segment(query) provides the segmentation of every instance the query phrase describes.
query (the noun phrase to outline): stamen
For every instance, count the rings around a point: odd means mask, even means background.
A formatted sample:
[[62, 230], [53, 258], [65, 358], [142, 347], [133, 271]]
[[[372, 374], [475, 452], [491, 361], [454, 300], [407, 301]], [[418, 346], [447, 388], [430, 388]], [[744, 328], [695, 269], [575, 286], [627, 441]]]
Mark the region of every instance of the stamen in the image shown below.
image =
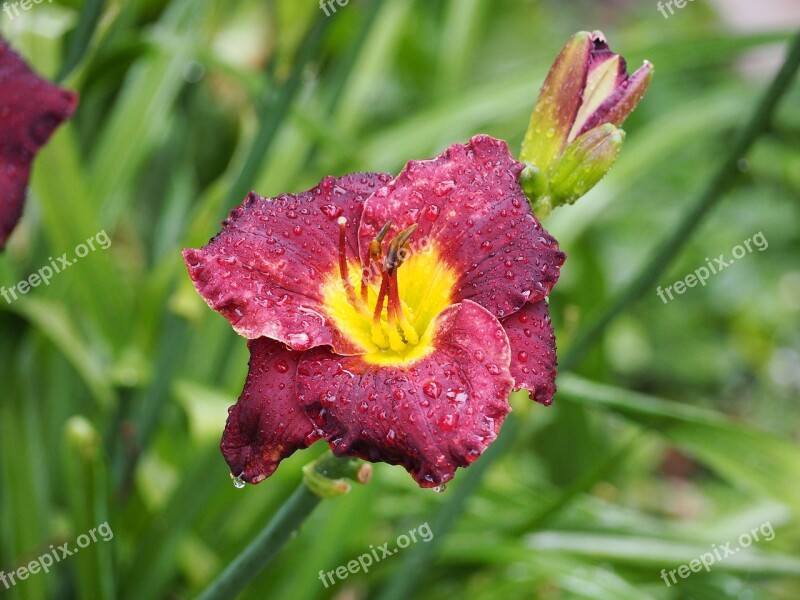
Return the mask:
[[[398, 326], [396, 307], [392, 305], [391, 298], [387, 308], [388, 316], [388, 331], [389, 343], [392, 350], [396, 352], [404, 351], [406, 343], [399, 333]], [[392, 287], [390, 278], [389, 286]]]
[[384, 267], [390, 272], [397, 268], [403, 261], [402, 255], [400, 255], [400, 251], [405, 245], [418, 227], [418, 223], [413, 225], [402, 231], [397, 234], [390, 244]]
[[381, 244], [388, 233], [390, 229], [392, 224], [391, 218], [382, 228], [374, 240]]
[[371, 271], [371, 261], [368, 256], [366, 266], [362, 268], [361, 291], [361, 300], [363, 305], [368, 306], [368, 275]]
[[[418, 226], [414, 224], [397, 234], [390, 244], [383, 264], [380, 290], [373, 314], [372, 341], [380, 348], [400, 352], [406, 349], [406, 344], [419, 344], [419, 335], [405, 316], [399, 294], [397, 275], [397, 269], [404, 261], [404, 248]], [[390, 220], [370, 244], [367, 268], [369, 274], [373, 263], [378, 263], [382, 257], [382, 243], [391, 226]], [[366, 277], [362, 276], [362, 298], [366, 298], [367, 288]], [[386, 302], [388, 327], [384, 327], [382, 319], [385, 301]]]
[[376, 237], [370, 243], [366, 264], [362, 269], [361, 294], [362, 302], [366, 305], [368, 302], [368, 280], [371, 276], [373, 262], [379, 262], [382, 258], [382, 249], [381, 245], [385, 237], [389, 231], [392, 223], [391, 218], [382, 228]]
[[419, 336], [416, 330], [406, 317], [402, 308], [402, 303], [399, 296], [398, 279], [397, 271], [390, 275], [389, 288], [389, 304], [390, 318], [393, 312], [396, 315], [398, 324], [407, 343], [414, 345], [419, 344]]
[[376, 305], [373, 316], [372, 335], [372, 341], [378, 346], [382, 348], [388, 347], [389, 343], [383, 329], [381, 321], [383, 310], [384, 300], [386, 299], [388, 287], [388, 278], [384, 271]]
[[344, 216], [338, 218], [339, 232], [339, 265], [340, 275], [350, 303], [355, 309], [359, 308], [354, 289], [350, 281], [346, 253], [346, 230], [347, 220]]

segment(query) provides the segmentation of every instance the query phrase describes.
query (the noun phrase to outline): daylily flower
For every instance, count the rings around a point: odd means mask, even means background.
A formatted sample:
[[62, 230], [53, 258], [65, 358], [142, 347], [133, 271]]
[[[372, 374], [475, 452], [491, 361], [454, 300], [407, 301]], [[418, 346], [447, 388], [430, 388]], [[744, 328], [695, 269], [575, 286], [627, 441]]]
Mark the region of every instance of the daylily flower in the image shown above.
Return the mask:
[[647, 61], [629, 77], [625, 59], [611, 51], [602, 32], [578, 32], [565, 45], [553, 66], [543, 86], [523, 143], [521, 160], [529, 166], [522, 178], [524, 189], [533, 203], [537, 216], [545, 216], [556, 206], [571, 203], [586, 193], [604, 177], [617, 157], [624, 139], [624, 132], [618, 128], [635, 108], [647, 89], [653, 74], [653, 65]]
[[0, 251], [4, 248], [7, 239], [21, 215], [32, 162], [36, 154], [60, 124], [71, 116], [77, 104], [77, 95], [45, 80], [36, 75], [20, 57], [0, 37]]
[[197, 290], [209, 305], [227, 318], [237, 332], [250, 340], [250, 369], [243, 393], [230, 412], [221, 447], [234, 477], [255, 484], [272, 474], [282, 459], [322, 438], [328, 441], [334, 454], [403, 465], [423, 488], [441, 485], [452, 478], [456, 469], [473, 463], [496, 436], [509, 410], [508, 397], [513, 388], [525, 388], [538, 403], [550, 404], [555, 390], [555, 341], [545, 298], [555, 283], [565, 256], [532, 214], [518, 180], [524, 165], [510, 156], [506, 142], [479, 135], [465, 145], [454, 145], [435, 159], [409, 162], [397, 178], [375, 172], [327, 179], [307, 192], [265, 200], [252, 192], [224, 223], [224, 229], [201, 250], [184, 250], [184, 257]]

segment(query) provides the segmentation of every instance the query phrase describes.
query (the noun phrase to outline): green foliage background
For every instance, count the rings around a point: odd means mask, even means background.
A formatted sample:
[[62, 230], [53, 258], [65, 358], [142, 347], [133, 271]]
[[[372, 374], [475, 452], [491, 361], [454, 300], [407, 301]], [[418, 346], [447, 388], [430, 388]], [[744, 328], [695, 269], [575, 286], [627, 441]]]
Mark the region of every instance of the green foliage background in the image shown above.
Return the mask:
[[[578, 205], [560, 210], [545, 224], [570, 256], [550, 302], [561, 350], [614, 297], [670, 231], [713, 173], [776, 67], [755, 50], [780, 52], [793, 27], [760, 33], [735, 32], [704, 2], [693, 2], [666, 21], [651, 2], [544, 2], [500, 0], [354, 0], [327, 19], [315, 2], [175, 0], [64, 1], [0, 19], [0, 30], [39, 71], [82, 93], [79, 112], [38, 157], [24, 218], [0, 262], [0, 285], [10, 286], [103, 229], [114, 241], [12, 305], [0, 301], [0, 567], [8, 572], [107, 520], [116, 534], [0, 595], [13, 600], [190, 598], [200, 592], [266, 524], [300, 480], [300, 467], [325, 450], [321, 444], [286, 461], [276, 475], [259, 486], [235, 490], [217, 446], [229, 405], [238, 397], [247, 368], [246, 343], [196, 297], [178, 250], [203, 244], [250, 188], [264, 195], [307, 189], [328, 174], [401, 168], [407, 159], [428, 157], [481, 131], [519, 145], [540, 84], [565, 38], [579, 29], [601, 29], [635, 68], [645, 57], [656, 64], [656, 76], [644, 102], [625, 126], [629, 138], [611, 175]], [[800, 333], [800, 231], [800, 87], [796, 83], [745, 162], [736, 184], [658, 278], [664, 287], [760, 231], [770, 245], [664, 306], [653, 290], [616, 320], [583, 362], [559, 378], [560, 392], [550, 409], [513, 397], [514, 413], [482, 478], [461, 471], [444, 495], [418, 489], [401, 468], [377, 465], [372, 483], [322, 505], [241, 598], [378, 598], [413, 582], [412, 598], [653, 598], [797, 598], [800, 593]], [[435, 541], [415, 546], [326, 590], [317, 573], [331, 570], [425, 522], [431, 523]], [[659, 575], [768, 522], [777, 535], [667, 589]]]

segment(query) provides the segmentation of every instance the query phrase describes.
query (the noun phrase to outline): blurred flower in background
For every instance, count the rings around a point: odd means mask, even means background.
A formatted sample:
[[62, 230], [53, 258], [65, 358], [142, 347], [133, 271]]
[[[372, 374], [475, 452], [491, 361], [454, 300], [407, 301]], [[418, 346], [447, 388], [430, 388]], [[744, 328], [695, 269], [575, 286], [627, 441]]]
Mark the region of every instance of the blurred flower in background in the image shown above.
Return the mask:
[[0, 250], [2, 250], [22, 213], [32, 163], [40, 148], [44, 145], [58, 126], [72, 115], [78, 103], [78, 97], [76, 93], [62, 89], [36, 75], [0, 35]]

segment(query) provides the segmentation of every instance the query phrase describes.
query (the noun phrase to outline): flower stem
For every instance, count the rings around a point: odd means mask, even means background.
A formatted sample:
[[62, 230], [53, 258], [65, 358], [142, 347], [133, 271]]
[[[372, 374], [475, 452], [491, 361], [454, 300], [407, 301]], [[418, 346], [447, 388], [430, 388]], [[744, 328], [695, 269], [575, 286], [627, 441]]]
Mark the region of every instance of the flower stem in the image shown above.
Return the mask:
[[328, 451], [304, 468], [304, 479], [263, 531], [256, 537], [198, 598], [198, 600], [228, 600], [235, 597], [246, 588], [271, 561], [311, 514], [323, 498], [331, 498], [347, 494], [351, 488], [347, 480], [362, 484], [368, 483], [371, 477], [371, 465], [354, 458], [339, 458]]
[[295, 532], [320, 503], [321, 497], [312, 492], [305, 483], [301, 483], [262, 532], [253, 541], [217, 578], [198, 598], [198, 600], [229, 600], [238, 596], [247, 586], [278, 553]]

